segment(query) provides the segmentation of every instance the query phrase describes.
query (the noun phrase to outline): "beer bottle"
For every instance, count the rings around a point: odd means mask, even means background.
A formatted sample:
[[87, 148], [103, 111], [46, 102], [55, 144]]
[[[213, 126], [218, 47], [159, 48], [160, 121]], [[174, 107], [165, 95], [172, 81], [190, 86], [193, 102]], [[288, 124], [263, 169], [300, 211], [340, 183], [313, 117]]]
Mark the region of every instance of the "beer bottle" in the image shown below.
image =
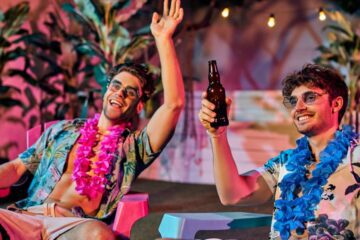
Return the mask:
[[225, 90], [223, 86], [221, 85], [220, 80], [220, 76], [217, 67], [216, 61], [215, 60], [211, 60], [208, 62], [209, 66], [208, 78], [209, 80], [209, 85], [207, 89], [207, 100], [208, 100], [215, 105], [215, 109], [213, 110], [216, 112], [216, 116], [214, 122], [210, 123], [211, 128], [212, 127], [217, 128], [220, 126], [225, 126], [229, 125], [229, 123], [227, 115], [227, 106], [225, 100]]

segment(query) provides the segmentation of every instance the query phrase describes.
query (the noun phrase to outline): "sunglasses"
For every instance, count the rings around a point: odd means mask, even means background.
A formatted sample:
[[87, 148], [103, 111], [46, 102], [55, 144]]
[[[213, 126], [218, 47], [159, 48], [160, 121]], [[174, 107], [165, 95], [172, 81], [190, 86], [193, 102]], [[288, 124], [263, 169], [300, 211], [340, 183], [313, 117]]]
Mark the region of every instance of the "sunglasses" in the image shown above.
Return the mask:
[[[325, 93], [319, 93], [312, 91], [306, 91], [308, 92], [304, 92], [301, 96], [302, 101], [307, 105], [311, 105], [320, 97], [328, 93], [324, 92]], [[298, 97], [294, 96], [286, 96], [285, 98], [284, 96], [283, 102], [284, 106], [288, 109], [294, 109], [298, 102], [299, 101]]]
[[138, 89], [135, 88], [130, 86], [123, 87], [122, 83], [118, 81], [114, 80], [112, 80], [109, 85], [109, 89], [114, 92], [116, 92], [122, 89], [123, 92], [125, 96], [127, 96], [132, 99], [135, 99], [139, 97], [139, 94]]

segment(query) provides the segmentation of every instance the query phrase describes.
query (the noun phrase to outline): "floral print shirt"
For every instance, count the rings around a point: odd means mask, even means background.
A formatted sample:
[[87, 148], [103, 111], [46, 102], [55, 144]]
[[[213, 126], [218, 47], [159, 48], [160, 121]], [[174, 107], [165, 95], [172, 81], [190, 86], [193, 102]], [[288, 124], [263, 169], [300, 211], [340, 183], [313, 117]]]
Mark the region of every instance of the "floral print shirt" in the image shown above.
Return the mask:
[[[345, 157], [333, 174], [328, 179], [327, 183], [324, 185], [321, 200], [315, 212], [315, 221], [307, 222], [307, 231], [302, 235], [298, 235], [293, 231], [289, 239], [310, 239], [314, 240], [318, 239], [325, 240], [336, 239], [351, 240], [360, 239], [360, 187], [356, 187], [356, 185], [360, 186], [360, 183], [356, 181], [356, 177], [351, 172], [352, 168], [357, 175], [360, 175], [360, 146], [358, 145], [353, 149], [348, 151], [347, 157]], [[281, 191], [278, 184], [288, 172], [285, 165], [294, 150], [290, 149], [282, 152], [276, 157], [270, 160], [262, 167], [257, 170], [262, 176], [274, 194], [275, 200], [279, 199]], [[280, 239], [279, 232], [275, 231], [273, 227], [275, 221], [273, 216], [273, 220], [269, 239]], [[346, 190], [352, 188], [355, 190], [346, 194]]]
[[[74, 120], [67, 120], [61, 121], [53, 125], [45, 131], [35, 144], [19, 155], [19, 157], [25, 165], [28, 170], [34, 175], [33, 179], [28, 190], [28, 197], [16, 203], [16, 206], [23, 209], [27, 209], [28, 207], [43, 204], [54, 188], [65, 170], [66, 162], [70, 151], [80, 135], [80, 130], [86, 119], [76, 119]], [[95, 218], [104, 219], [110, 216], [115, 211], [117, 204], [124, 194], [128, 192], [132, 183], [140, 173], [152, 163], [160, 153], [160, 151], [156, 153], [152, 152], [146, 132], [146, 128], [140, 131], [131, 132], [127, 129], [122, 136], [122, 141], [119, 142], [118, 151], [115, 153], [117, 157], [113, 164], [111, 174], [107, 175], [108, 181], [98, 211]]]

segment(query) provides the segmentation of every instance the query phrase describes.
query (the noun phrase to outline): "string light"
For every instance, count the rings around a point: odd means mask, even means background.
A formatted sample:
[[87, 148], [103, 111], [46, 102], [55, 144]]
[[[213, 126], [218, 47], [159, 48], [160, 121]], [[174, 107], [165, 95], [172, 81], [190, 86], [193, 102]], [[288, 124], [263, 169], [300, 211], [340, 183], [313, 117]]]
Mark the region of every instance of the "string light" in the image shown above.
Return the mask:
[[274, 14], [270, 14], [269, 18], [267, 23], [268, 27], [273, 28], [276, 24], [275, 15]]
[[319, 16], [318, 17], [320, 21], [325, 21], [326, 19], [326, 15], [322, 7], [320, 7], [318, 12], [319, 14]]
[[223, 18], [227, 18], [229, 16], [230, 10], [229, 8], [224, 8], [221, 13], [221, 14]]

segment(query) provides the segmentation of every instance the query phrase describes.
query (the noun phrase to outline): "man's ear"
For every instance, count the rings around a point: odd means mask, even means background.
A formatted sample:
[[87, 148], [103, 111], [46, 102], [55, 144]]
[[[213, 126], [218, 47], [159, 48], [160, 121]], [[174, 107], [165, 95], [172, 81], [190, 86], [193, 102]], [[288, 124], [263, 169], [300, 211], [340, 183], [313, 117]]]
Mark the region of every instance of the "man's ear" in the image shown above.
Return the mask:
[[137, 105], [136, 109], [138, 114], [141, 112], [144, 107], [144, 103], [140, 101], [139, 102]]
[[332, 102], [332, 111], [333, 113], [338, 112], [342, 109], [344, 103], [343, 102], [343, 98], [339, 96], [335, 98]]

